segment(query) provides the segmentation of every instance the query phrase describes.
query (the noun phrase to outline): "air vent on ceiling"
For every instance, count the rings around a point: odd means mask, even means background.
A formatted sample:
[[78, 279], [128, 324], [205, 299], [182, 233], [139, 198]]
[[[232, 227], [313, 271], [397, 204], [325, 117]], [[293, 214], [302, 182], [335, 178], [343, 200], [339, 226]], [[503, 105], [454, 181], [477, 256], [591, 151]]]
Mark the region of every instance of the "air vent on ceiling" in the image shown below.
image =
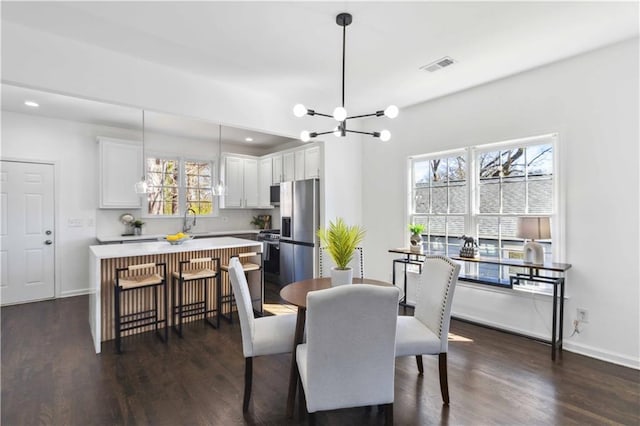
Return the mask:
[[436, 61], [431, 63], [420, 67], [419, 69], [430, 72], [435, 72], [443, 68], [453, 65], [456, 62], [450, 57], [446, 56]]

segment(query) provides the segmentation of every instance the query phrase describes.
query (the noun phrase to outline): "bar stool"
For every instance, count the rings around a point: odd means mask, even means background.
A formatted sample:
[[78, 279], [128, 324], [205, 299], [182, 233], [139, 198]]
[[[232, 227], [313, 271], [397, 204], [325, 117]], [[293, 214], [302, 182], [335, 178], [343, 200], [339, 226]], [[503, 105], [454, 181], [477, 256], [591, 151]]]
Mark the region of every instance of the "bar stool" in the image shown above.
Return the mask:
[[[231, 256], [231, 258], [237, 257], [241, 263], [251, 290], [251, 284], [248, 278], [250, 272], [258, 271], [260, 275], [260, 292], [259, 297], [255, 298], [252, 294], [252, 306], [255, 302], [259, 302], [259, 309], [253, 309], [261, 317], [264, 313], [263, 303], [264, 297], [264, 282], [263, 259], [263, 253], [255, 252], [248, 252], [246, 253], [241, 253]], [[229, 280], [228, 280], [222, 293], [220, 293], [220, 304], [228, 307], [228, 316], [221, 312], [221, 316], [230, 323], [232, 322], [232, 310], [235, 303]], [[221, 268], [224, 271], [229, 272], [229, 265], [222, 265]]]
[[[167, 305], [166, 263], [147, 263], [145, 264], [131, 265], [124, 268], [117, 268], [114, 286], [114, 299], [115, 321], [116, 345], [117, 353], [122, 353], [121, 346], [121, 332], [154, 325], [156, 334], [166, 344], [168, 340]], [[132, 291], [144, 292], [145, 289], [151, 289], [153, 294], [153, 308], [126, 314], [121, 314], [121, 297]], [[164, 311], [164, 319], [159, 318], [158, 290], [162, 290], [164, 297], [163, 305]], [[159, 333], [159, 326], [163, 322], [165, 326], [164, 337]], [[163, 270], [163, 275], [158, 274], [159, 267]], [[153, 270], [143, 274], [139, 273], [145, 270]], [[128, 276], [122, 276], [122, 272], [128, 272]], [[132, 274], [138, 272], [137, 276]]]
[[[204, 321], [214, 328], [219, 328], [220, 316], [220, 293], [221, 289], [220, 272], [220, 258], [205, 257], [192, 259], [179, 262], [179, 270], [173, 272], [172, 287], [171, 293], [172, 297], [172, 329], [182, 338], [182, 328], [183, 318], [186, 318], [199, 315], [203, 315]], [[207, 281], [210, 279], [215, 279], [216, 292], [216, 305], [214, 309], [208, 309], [209, 303], [208, 288]], [[192, 283], [196, 284], [196, 288], [191, 294], [190, 301], [185, 304], [185, 287]], [[194, 296], [201, 283], [203, 290], [203, 299], [194, 301]], [[215, 323], [206, 315], [215, 312]]]

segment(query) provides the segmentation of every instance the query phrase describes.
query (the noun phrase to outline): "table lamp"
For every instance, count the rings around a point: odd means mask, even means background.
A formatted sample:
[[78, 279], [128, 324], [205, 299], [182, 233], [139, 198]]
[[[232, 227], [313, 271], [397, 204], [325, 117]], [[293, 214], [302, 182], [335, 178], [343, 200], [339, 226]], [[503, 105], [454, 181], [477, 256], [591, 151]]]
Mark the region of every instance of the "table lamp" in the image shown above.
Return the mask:
[[534, 241], [537, 239], [548, 239], [551, 237], [550, 228], [550, 222], [549, 217], [519, 217], [517, 227], [517, 237], [530, 240], [525, 243], [523, 250], [524, 252], [524, 261], [527, 263], [531, 263], [540, 264], [544, 263], [544, 253], [542, 245]]

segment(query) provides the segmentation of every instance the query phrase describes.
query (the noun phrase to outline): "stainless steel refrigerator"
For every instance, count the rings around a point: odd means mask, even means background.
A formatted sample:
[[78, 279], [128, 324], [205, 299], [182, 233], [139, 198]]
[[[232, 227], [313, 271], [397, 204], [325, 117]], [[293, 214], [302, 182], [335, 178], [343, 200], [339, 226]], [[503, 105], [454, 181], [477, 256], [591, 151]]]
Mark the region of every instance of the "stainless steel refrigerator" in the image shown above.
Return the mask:
[[319, 227], [319, 181], [315, 179], [280, 183], [281, 231], [280, 240], [280, 284], [284, 285], [297, 281], [313, 278], [317, 256], [318, 245], [317, 231]]

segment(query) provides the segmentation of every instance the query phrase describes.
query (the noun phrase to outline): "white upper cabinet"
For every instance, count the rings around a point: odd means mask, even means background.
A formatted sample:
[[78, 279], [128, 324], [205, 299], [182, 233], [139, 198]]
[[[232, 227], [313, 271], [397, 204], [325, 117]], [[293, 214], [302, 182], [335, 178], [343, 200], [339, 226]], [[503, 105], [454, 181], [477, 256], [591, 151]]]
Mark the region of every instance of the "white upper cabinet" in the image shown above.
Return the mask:
[[295, 159], [294, 152], [285, 152], [282, 157], [283, 159], [283, 182], [289, 181], [293, 181], [295, 177]]
[[244, 170], [244, 203], [243, 207], [259, 207], [258, 181], [258, 163], [257, 159], [251, 159], [245, 158], [243, 162]]
[[320, 147], [318, 146], [305, 149], [304, 154], [304, 178], [307, 179], [316, 178], [320, 178]]
[[261, 158], [259, 162], [258, 181], [258, 204], [261, 206], [270, 206], [270, 186], [272, 185], [273, 179], [272, 167], [273, 161], [271, 157]]
[[305, 180], [305, 150], [299, 150], [294, 152], [295, 158], [295, 163], [294, 167], [295, 171], [294, 176], [295, 180]]
[[244, 179], [243, 158], [227, 156], [225, 159], [225, 183], [227, 188], [224, 200], [224, 208], [241, 208], [244, 197], [243, 182]]
[[250, 158], [230, 156], [225, 156], [225, 181], [227, 188], [227, 192], [224, 198], [224, 204], [223, 208], [254, 208], [259, 206], [258, 183], [258, 160], [255, 158]]
[[273, 164], [272, 165], [273, 178], [272, 183], [275, 184], [283, 182], [283, 159], [282, 155], [276, 155], [272, 157]]
[[99, 137], [99, 207], [104, 209], [141, 208], [141, 198], [135, 191], [135, 183], [140, 180], [143, 175], [142, 166], [142, 147], [139, 142]]

